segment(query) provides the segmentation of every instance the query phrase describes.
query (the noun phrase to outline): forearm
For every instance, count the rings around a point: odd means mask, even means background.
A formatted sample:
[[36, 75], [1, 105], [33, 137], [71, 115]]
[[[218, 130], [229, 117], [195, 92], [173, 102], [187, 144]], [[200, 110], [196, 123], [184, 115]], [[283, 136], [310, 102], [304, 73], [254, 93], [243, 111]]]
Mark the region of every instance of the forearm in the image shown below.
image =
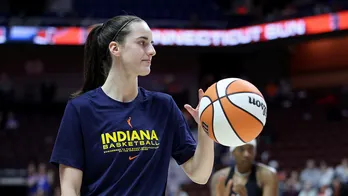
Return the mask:
[[212, 139], [204, 132], [201, 126], [199, 126], [198, 131], [198, 141], [197, 148], [193, 157], [191, 160], [191, 177], [196, 183], [203, 184], [207, 183], [211, 174], [214, 163], [214, 143]]

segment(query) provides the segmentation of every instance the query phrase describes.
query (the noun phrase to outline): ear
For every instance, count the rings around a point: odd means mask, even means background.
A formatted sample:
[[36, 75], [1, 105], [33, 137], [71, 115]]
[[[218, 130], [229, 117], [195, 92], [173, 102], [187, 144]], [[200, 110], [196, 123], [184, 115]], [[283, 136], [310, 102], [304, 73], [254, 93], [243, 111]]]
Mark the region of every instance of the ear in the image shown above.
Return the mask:
[[108, 47], [111, 54], [118, 57], [119, 55], [120, 57], [120, 45], [114, 41], [112, 41], [111, 43], [110, 41], [109, 47]]

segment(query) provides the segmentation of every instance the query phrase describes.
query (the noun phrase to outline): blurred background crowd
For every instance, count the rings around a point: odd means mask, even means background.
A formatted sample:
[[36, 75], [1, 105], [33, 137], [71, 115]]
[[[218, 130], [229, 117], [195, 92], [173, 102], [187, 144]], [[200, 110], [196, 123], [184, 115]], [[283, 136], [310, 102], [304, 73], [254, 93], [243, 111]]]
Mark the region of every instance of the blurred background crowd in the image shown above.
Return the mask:
[[[157, 54], [153, 61], [152, 75], [140, 79], [140, 85], [150, 90], [162, 91], [172, 95], [186, 117], [195, 136], [197, 131], [196, 124], [183, 107], [185, 103], [196, 104], [198, 88], [206, 89], [212, 84], [220, 79], [228, 77], [237, 77], [245, 79], [256, 85], [264, 95], [268, 105], [268, 115], [266, 127], [258, 139], [256, 160], [276, 169], [279, 181], [279, 195], [284, 196], [329, 196], [347, 195], [348, 173], [348, 65], [348, 38], [345, 30], [316, 36], [306, 36], [232, 47], [212, 47], [156, 46]], [[0, 195], [15, 195], [48, 196], [59, 195], [59, 185], [58, 170], [48, 163], [50, 155], [68, 96], [80, 87], [82, 79], [83, 46], [53, 45], [37, 45], [30, 43], [5, 43], [0, 45], [1, 60], [0, 69]], [[43, 0], [32, 2], [20, 0], [1, 0], [0, 13], [0, 27], [19, 26], [88, 26], [118, 14], [134, 14], [143, 18], [154, 28], [179, 29], [217, 29], [240, 28], [245, 26], [296, 18], [337, 12], [348, 9], [348, 1], [340, 0], [218, 0], [165, 1], [153, 0], [147, 1], [131, 0], [127, 1], [63, 0]], [[195, 185], [188, 179], [180, 167], [173, 160], [169, 166], [167, 196], [201, 195], [210, 195], [209, 185]], [[216, 144], [214, 171], [227, 166], [234, 161], [227, 147]]]

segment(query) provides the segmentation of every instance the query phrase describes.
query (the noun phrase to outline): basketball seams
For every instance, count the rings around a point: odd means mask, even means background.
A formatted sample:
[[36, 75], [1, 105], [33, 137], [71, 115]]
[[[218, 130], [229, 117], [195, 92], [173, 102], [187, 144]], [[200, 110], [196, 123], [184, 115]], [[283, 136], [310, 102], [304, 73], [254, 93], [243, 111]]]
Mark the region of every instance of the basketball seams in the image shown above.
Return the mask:
[[[211, 117], [212, 117], [212, 126], [211, 124], [212, 128], [212, 132], [215, 139], [218, 143], [220, 143], [217, 139], [215, 135], [214, 128], [214, 107], [213, 102], [211, 102], [212, 106], [212, 110], [213, 110]], [[218, 84], [216, 82], [215, 89], [217, 97], [217, 100], [219, 100], [218, 87], [217, 89]]]
[[225, 94], [227, 95], [223, 97], [228, 97], [229, 95], [233, 95], [241, 93], [241, 94], [248, 93], [256, 95], [261, 98], [264, 99], [263, 96], [262, 96], [258, 93], [247, 91], [240, 91], [242, 92], [238, 92], [227, 94]]
[[259, 122], [260, 122], [263, 127], [264, 125], [261, 120], [256, 117], [256, 116], [244, 109], [235, 104], [227, 97], [227, 100], [234, 106], [245, 112], [249, 114], [253, 117]]
[[215, 138], [215, 142], [216, 140], [219, 144], [219, 140], [218, 142], [216, 135], [215, 137], [214, 126], [214, 106], [212, 103], [212, 116], [211, 114], [212, 119], [212, 123], [211, 127], [213, 135], [213, 137]]
[[[214, 125], [213, 127], [214, 123], [214, 106], [212, 101], [210, 97], [208, 96], [204, 96], [201, 98], [206, 97], [210, 100], [211, 103], [207, 105], [201, 113], [200, 119], [200, 121], [202, 117], [207, 108], [211, 105], [212, 109], [212, 116], [211, 114], [212, 120], [212, 127], [211, 125], [213, 136], [215, 139], [215, 141], [219, 143], [219, 142], [216, 137], [215, 134], [214, 129]], [[202, 124], [201, 126], [203, 126]], [[209, 136], [209, 133], [208, 134]]]
[[[236, 131], [231, 122], [227, 119], [227, 121], [231, 127], [235, 134], [242, 142], [246, 143], [239, 135]], [[224, 114], [224, 116], [227, 116], [225, 110], [225, 109], [221, 103], [221, 102], [220, 98], [218, 101], [221, 107], [222, 111]], [[227, 97], [226, 97], [227, 99], [229, 98]]]
[[[260, 98], [264, 98], [257, 93], [245, 91], [246, 92], [242, 91], [244, 92], [237, 92], [225, 95], [226, 96], [222, 96], [222, 97], [216, 100], [211, 103], [212, 104], [218, 101], [221, 101], [219, 99], [221, 99], [225, 97], [229, 98], [228, 97], [228, 96], [237, 94], [242, 93], [248, 93], [256, 95], [260, 97]], [[203, 96], [203, 97], [207, 97], [211, 100], [209, 101], [213, 101], [207, 96]]]
[[[264, 98], [261, 92], [257, 91], [258, 92], [246, 91], [240, 91], [238, 92], [237, 92], [229, 94], [229, 95], [239, 93], [246, 93], [247, 92], [255, 94], [263, 98], [264, 100]], [[239, 81], [241, 80], [235, 80], [229, 84], [226, 88], [225, 91], [225, 95], [228, 96], [228, 92], [227, 92], [229, 88], [234, 82]]]
[[226, 89], [232, 84], [235, 82], [239, 81], [238, 80], [232, 79], [223, 79], [225, 80], [221, 80], [217, 82], [216, 83], [215, 88], [216, 86], [216, 94], [218, 98], [219, 99], [225, 96], [227, 93]]
[[[228, 92], [228, 88], [235, 82], [239, 80], [235, 80], [231, 82], [225, 89], [225, 96], [224, 97], [228, 95], [227, 90]], [[223, 98], [222, 96], [221, 98]]]
[[[207, 105], [201, 113], [201, 115], [202, 117], [202, 115], [207, 108], [213, 103], [212, 99], [208, 96], [203, 96], [202, 98], [206, 97], [207, 98], [209, 99], [211, 103]], [[201, 120], [201, 116], [200, 118]]]
[[[239, 80], [235, 80], [233, 81], [228, 85], [227, 86], [225, 89], [226, 89], [225, 91], [225, 95], [221, 97], [219, 96], [217, 88], [217, 84], [216, 87], [216, 92], [219, 97], [220, 98], [216, 101], [218, 101], [223, 113], [224, 113], [224, 116], [227, 116], [225, 110], [226, 109], [222, 106], [221, 101], [222, 98], [225, 97], [228, 99], [227, 91], [228, 87], [236, 81], [237, 81]], [[231, 127], [235, 134], [239, 139], [245, 143], [245, 142], [239, 135], [236, 131], [233, 126], [229, 120], [227, 120], [227, 121]]]

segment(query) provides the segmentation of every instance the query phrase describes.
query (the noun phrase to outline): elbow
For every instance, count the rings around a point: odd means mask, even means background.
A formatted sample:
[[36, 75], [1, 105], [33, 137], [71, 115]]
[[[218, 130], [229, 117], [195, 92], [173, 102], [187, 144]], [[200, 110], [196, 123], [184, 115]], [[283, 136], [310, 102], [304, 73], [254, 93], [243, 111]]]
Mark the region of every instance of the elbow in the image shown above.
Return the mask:
[[[205, 165], [198, 165], [200, 164], [193, 165], [193, 161], [190, 161], [189, 163], [188, 161], [184, 167], [184, 170], [187, 175], [193, 182], [197, 184], [204, 185], [208, 182], [212, 173], [213, 168], [213, 164]], [[193, 160], [192, 158], [191, 160]]]
[[192, 176], [190, 177], [193, 182], [197, 184], [203, 185], [207, 184], [208, 180], [209, 182], [209, 178], [210, 176], [208, 175], [199, 175], [195, 176]]
[[210, 178], [202, 178], [198, 179], [192, 181], [195, 182], [197, 184], [203, 185], [207, 184], [207, 183], [209, 179]]

